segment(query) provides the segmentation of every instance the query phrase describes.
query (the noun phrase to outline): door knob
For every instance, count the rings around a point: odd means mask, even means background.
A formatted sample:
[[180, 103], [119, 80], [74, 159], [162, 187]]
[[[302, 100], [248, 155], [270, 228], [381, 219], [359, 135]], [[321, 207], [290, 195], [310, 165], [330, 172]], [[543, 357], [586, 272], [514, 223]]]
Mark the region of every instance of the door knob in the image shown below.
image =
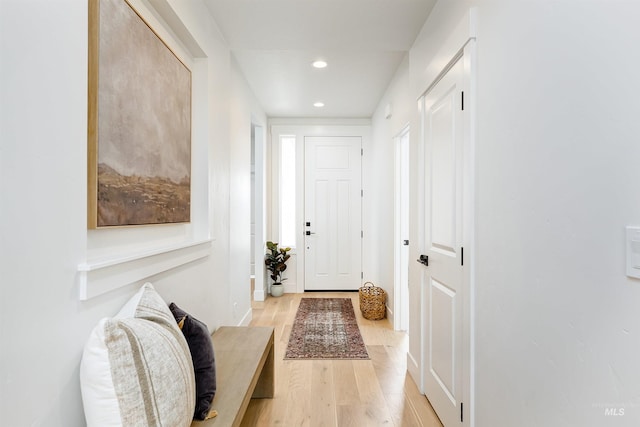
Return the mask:
[[428, 255], [420, 255], [419, 259], [416, 261], [426, 266], [428, 266]]

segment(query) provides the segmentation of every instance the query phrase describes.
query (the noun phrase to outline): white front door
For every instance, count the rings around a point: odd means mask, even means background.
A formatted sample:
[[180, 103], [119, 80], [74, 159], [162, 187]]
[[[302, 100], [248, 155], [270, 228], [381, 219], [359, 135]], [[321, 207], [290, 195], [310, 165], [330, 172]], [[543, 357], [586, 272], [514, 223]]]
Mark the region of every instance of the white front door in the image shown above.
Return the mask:
[[362, 243], [361, 212], [361, 137], [305, 137], [305, 290], [357, 290], [361, 284]]
[[463, 375], [462, 355], [463, 311], [463, 299], [467, 297], [463, 292], [462, 238], [463, 212], [463, 129], [462, 94], [464, 71], [462, 59], [458, 61], [427, 94], [424, 99], [424, 146], [425, 150], [424, 201], [424, 245], [422, 254], [427, 256], [422, 267], [424, 326], [423, 381], [426, 395], [444, 425], [449, 427], [461, 424], [461, 411]]

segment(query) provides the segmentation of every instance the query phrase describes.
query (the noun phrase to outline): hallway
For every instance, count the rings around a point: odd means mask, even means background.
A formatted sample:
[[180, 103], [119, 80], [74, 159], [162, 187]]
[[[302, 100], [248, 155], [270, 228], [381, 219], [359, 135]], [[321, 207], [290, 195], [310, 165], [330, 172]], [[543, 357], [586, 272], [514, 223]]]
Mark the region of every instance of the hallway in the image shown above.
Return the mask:
[[[409, 427], [416, 426], [435, 427], [441, 425], [426, 398], [420, 394], [415, 384], [406, 371], [406, 362], [408, 339], [406, 333], [394, 331], [387, 319], [370, 321], [363, 318], [358, 307], [358, 293], [353, 292], [337, 293], [321, 293], [287, 294], [279, 298], [269, 298], [264, 302], [253, 302], [253, 320], [250, 326], [273, 326], [275, 330], [276, 389], [274, 399], [252, 400], [243, 421], [243, 426], [387, 426]], [[359, 327], [371, 359], [366, 361], [332, 360], [282, 360], [299, 303], [302, 297], [306, 298], [339, 297], [352, 299]]]

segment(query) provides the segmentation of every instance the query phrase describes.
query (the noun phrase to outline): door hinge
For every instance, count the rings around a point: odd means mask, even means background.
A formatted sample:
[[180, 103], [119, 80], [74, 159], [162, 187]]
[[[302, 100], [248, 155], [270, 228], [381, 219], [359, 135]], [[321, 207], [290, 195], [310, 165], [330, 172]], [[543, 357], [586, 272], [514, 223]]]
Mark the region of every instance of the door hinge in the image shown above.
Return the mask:
[[462, 91], [461, 94], [461, 110], [464, 111], [464, 91]]
[[465, 248], [461, 247], [461, 258], [460, 256], [461, 262], [461, 266], [465, 265], [464, 264], [464, 249]]
[[464, 422], [463, 419], [463, 402], [461, 402], [460, 413], [460, 421], [463, 422]]
[[361, 189], [361, 197], [363, 197], [363, 189]]
[[363, 272], [361, 272], [361, 279], [363, 279]]
[[363, 230], [361, 230], [361, 238], [365, 237], [363, 235]]
[[361, 156], [363, 156], [363, 148], [361, 148]]

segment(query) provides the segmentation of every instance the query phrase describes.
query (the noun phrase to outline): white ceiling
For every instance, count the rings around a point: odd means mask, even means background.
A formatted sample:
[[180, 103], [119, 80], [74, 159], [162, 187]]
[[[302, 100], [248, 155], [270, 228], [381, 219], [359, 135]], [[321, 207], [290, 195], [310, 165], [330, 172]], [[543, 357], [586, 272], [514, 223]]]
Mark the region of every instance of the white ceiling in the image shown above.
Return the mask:
[[[319, 117], [356, 118], [371, 117], [378, 102], [405, 54], [412, 45], [437, 0], [204, 0], [254, 93], [269, 117]], [[323, 70], [314, 69], [310, 64], [317, 59], [325, 59], [329, 65]], [[312, 107], [315, 101], [325, 102], [325, 108]]]

